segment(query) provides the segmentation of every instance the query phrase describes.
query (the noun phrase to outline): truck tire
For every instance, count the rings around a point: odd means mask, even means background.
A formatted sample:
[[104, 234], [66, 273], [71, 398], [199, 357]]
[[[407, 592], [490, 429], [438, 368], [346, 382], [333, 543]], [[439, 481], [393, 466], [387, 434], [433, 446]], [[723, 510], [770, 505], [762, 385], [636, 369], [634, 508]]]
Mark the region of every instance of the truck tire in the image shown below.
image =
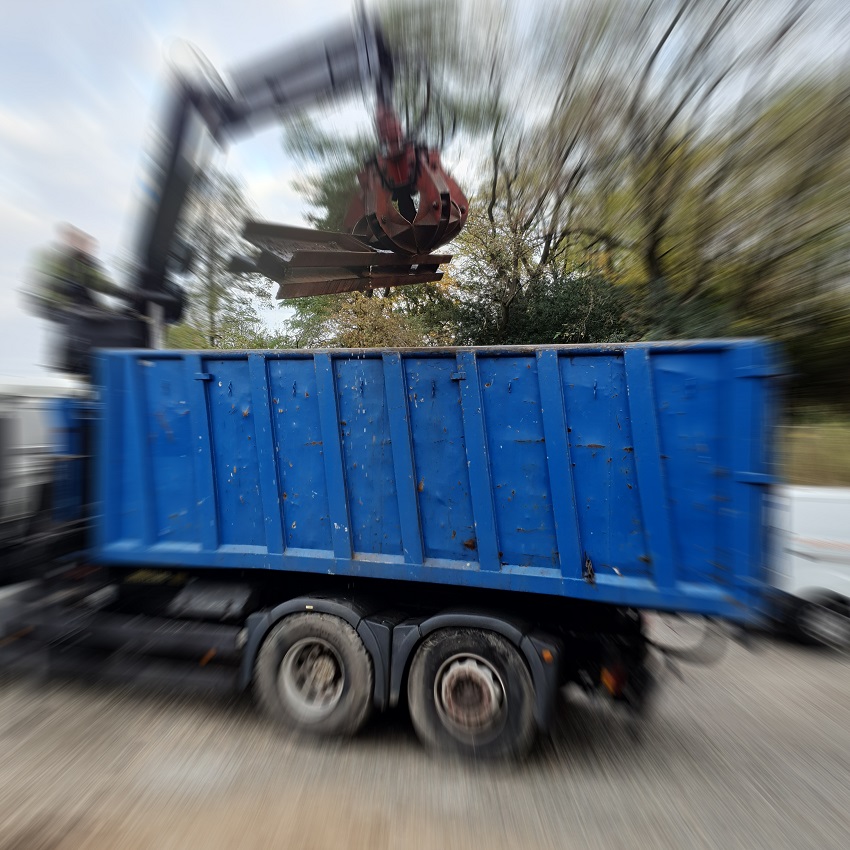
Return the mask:
[[841, 598], [827, 597], [816, 600], [801, 601], [797, 606], [794, 617], [796, 630], [799, 636], [805, 643], [841, 650], [850, 648], [850, 603]]
[[255, 668], [255, 687], [260, 703], [270, 716], [290, 729], [328, 736], [347, 736], [355, 734], [367, 720], [372, 707], [373, 675], [371, 659], [356, 631], [340, 618], [326, 614], [296, 614], [286, 618], [271, 630], [260, 649]]
[[535, 739], [536, 727], [533, 714], [534, 690], [530, 674], [521, 655], [509, 641], [494, 632], [467, 628], [451, 628], [434, 631], [419, 647], [411, 665], [408, 681], [408, 699], [411, 718], [417, 734], [425, 745], [435, 750], [479, 758], [522, 758], [528, 753]]

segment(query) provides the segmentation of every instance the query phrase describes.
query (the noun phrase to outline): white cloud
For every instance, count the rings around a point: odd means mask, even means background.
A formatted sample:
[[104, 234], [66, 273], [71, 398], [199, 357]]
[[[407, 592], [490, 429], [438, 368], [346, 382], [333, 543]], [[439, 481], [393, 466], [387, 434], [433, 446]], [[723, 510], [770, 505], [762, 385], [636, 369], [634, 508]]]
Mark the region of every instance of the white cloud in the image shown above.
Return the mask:
[[0, 107], [0, 144], [17, 148], [25, 148], [32, 154], [36, 155], [43, 152], [48, 139], [47, 125], [42, 121], [34, 120], [14, 113], [7, 108]]

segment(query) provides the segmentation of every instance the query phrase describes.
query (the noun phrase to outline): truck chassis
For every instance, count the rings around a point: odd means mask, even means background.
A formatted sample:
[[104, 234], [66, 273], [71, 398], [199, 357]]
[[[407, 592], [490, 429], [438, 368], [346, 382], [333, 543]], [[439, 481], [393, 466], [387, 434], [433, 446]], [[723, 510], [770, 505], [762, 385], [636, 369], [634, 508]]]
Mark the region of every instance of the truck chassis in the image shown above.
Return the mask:
[[445, 592], [424, 585], [292, 575], [246, 580], [244, 575], [189, 573], [183, 570], [116, 570], [72, 563], [41, 579], [5, 589], [0, 598], [0, 661], [33, 670], [96, 673], [125, 680], [194, 682], [252, 692], [268, 715], [288, 729], [320, 735], [354, 735], [372, 714], [406, 703], [418, 737], [432, 750], [478, 757], [522, 757], [530, 750], [537, 733], [550, 729], [560, 688], [572, 681], [588, 692], [602, 692], [638, 712], [644, 707], [652, 679], [647, 666], [648, 645], [638, 611], [559, 598], [524, 597], [453, 587], [451, 608], [446, 606]]

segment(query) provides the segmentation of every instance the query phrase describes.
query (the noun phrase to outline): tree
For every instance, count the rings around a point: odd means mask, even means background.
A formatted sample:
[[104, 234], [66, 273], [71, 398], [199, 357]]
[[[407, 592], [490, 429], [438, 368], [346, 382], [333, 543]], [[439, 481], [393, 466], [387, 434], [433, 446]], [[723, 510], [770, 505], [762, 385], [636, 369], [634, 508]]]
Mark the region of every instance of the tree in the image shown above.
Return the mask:
[[457, 344], [527, 344], [576, 343], [625, 341], [639, 336], [639, 329], [630, 313], [631, 299], [628, 290], [611, 282], [606, 275], [607, 261], [588, 253], [561, 253], [542, 262], [535, 255], [535, 245], [529, 240], [518, 242], [516, 232], [500, 227], [499, 215], [494, 211], [495, 222], [491, 222], [486, 212], [473, 213], [464, 232], [457, 238], [457, 256], [450, 271], [455, 300], [451, 316], [452, 333]]
[[[481, 61], [493, 81], [490, 107], [489, 148], [480, 165], [478, 208], [486, 211], [462, 238], [455, 278], [465, 276], [474, 265], [478, 302], [491, 312], [496, 341], [512, 339], [512, 324], [552, 279], [552, 267], [594, 264], [606, 281], [629, 290], [630, 330], [652, 337], [764, 333], [784, 341], [799, 379], [792, 385], [796, 395], [811, 399], [813, 382], [822, 396], [847, 392], [842, 367], [850, 306], [847, 291], [848, 194], [850, 74], [839, 50], [847, 23], [807, 0], [774, 3], [718, 0], [647, 0], [624, 4], [593, 1], [547, 5], [537, 26], [525, 28], [532, 35], [503, 59], [492, 53]], [[521, 55], [536, 76], [521, 107], [508, 77]], [[810, 45], [817, 38], [835, 48], [813, 56]], [[821, 337], [815, 347], [809, 342], [816, 326]]]
[[231, 273], [227, 268], [231, 257], [234, 253], [246, 253], [246, 245], [239, 235], [245, 220], [254, 213], [238, 180], [222, 171], [211, 168], [196, 184], [188, 201], [182, 224], [182, 236], [195, 250], [195, 263], [186, 288], [187, 306], [183, 322], [169, 330], [168, 339], [170, 345], [182, 348], [236, 348], [275, 347], [284, 341], [282, 334], [268, 331], [260, 315], [261, 310], [273, 306], [270, 282], [256, 275], [244, 276]]
[[[832, 67], [820, 65], [809, 49], [815, 34], [838, 45], [841, 36], [828, 30], [841, 23], [807, 0], [776, 3], [703, 0], [656, 1], [606, 7], [602, 4], [574, 4], [576, 19], [551, 28], [560, 56], [591, 57], [547, 65], [561, 82], [555, 109], [533, 138], [540, 178], [533, 186], [531, 213], [550, 211], [552, 218], [567, 225], [561, 233], [589, 233], [618, 238], [641, 262], [645, 281], [685, 317], [693, 300], [714, 289], [729, 268], [735, 266], [739, 282], [729, 301], [738, 314], [747, 309], [749, 298], [798, 251], [808, 252], [841, 225], [847, 181], [840, 177], [847, 157], [847, 68], [841, 56], [831, 55]], [[569, 27], [574, 39], [566, 49], [561, 37]]]

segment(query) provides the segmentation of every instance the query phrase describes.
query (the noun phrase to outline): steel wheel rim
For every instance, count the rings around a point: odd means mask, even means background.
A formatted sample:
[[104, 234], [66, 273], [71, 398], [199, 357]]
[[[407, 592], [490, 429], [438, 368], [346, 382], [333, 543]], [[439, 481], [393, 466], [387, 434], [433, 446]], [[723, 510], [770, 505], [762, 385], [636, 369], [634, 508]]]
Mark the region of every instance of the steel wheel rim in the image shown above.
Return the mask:
[[461, 740], [475, 740], [481, 743], [493, 738], [504, 728], [507, 716], [507, 705], [506, 690], [501, 677], [493, 665], [481, 656], [470, 653], [452, 655], [440, 667], [434, 680], [434, 698], [437, 712], [444, 726]]
[[318, 722], [331, 714], [341, 699], [345, 680], [343, 662], [337, 650], [326, 640], [316, 637], [307, 637], [296, 641], [286, 652], [280, 666], [278, 677], [278, 686], [286, 702], [294, 711], [300, 720], [307, 722]]

